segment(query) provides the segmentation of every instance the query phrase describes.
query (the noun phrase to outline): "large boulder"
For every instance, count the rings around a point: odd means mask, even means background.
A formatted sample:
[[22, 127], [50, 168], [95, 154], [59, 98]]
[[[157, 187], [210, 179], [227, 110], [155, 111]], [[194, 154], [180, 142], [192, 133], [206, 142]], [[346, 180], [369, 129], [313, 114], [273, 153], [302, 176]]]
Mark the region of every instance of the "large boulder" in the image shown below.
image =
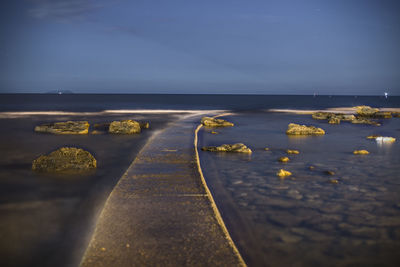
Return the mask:
[[301, 125], [293, 123], [290, 123], [286, 132], [287, 135], [324, 135], [325, 133], [325, 131], [323, 129], [312, 126]]
[[33, 161], [32, 166], [32, 170], [40, 172], [78, 172], [91, 170], [96, 168], [97, 164], [96, 160], [89, 152], [79, 148], [69, 147], [63, 147], [47, 155], [43, 155]]
[[131, 134], [140, 133], [141, 131], [140, 123], [136, 121], [132, 120], [125, 120], [121, 121], [114, 121], [110, 123], [109, 128], [109, 133], [116, 134]]
[[204, 117], [201, 119], [201, 123], [205, 126], [210, 127], [223, 127], [234, 126], [234, 124], [225, 120], [221, 119], [219, 119], [208, 117]]
[[252, 153], [251, 149], [249, 148], [245, 145], [241, 143], [237, 143], [235, 144], [224, 144], [220, 146], [214, 146], [202, 147], [203, 152], [204, 151], [219, 152], [227, 152], [246, 153]]
[[379, 109], [370, 107], [371, 106], [356, 106], [356, 113], [361, 116], [365, 116], [369, 117], [372, 116], [379, 111]]
[[37, 132], [42, 132], [56, 134], [88, 134], [89, 127], [89, 123], [86, 121], [68, 121], [66, 122], [59, 122], [48, 124], [43, 124], [35, 127], [34, 131]]

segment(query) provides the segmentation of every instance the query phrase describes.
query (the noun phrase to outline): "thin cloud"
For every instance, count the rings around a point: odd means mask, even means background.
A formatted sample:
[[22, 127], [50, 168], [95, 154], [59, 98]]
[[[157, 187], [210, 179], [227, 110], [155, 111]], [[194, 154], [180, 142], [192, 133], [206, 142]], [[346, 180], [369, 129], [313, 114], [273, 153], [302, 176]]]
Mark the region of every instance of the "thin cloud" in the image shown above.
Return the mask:
[[30, 0], [31, 7], [28, 11], [29, 15], [34, 18], [41, 19], [51, 18], [52, 19], [75, 19], [84, 18], [88, 14], [102, 7], [102, 5], [95, 1], [91, 0]]

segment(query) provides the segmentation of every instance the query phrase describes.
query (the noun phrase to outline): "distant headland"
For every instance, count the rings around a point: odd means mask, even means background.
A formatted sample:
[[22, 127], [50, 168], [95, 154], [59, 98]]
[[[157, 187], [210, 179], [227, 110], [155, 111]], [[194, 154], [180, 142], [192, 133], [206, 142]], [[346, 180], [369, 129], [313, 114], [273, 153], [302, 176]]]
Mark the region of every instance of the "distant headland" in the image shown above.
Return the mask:
[[45, 92], [45, 94], [73, 94], [75, 93], [69, 90], [53, 90], [51, 91]]

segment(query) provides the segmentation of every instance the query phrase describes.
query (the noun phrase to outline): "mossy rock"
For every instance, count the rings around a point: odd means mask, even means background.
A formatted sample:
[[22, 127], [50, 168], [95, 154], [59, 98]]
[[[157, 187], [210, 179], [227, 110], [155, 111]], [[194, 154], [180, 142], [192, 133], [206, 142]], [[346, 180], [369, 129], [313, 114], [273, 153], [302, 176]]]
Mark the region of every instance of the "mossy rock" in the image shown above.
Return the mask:
[[219, 152], [226, 152], [245, 153], [252, 153], [251, 149], [249, 148], [245, 145], [241, 143], [237, 143], [235, 144], [224, 144], [220, 146], [214, 146], [202, 147], [203, 152], [204, 151]]
[[323, 129], [312, 126], [301, 125], [293, 123], [290, 123], [286, 132], [287, 135], [324, 135], [325, 133], [325, 131]]
[[227, 127], [234, 126], [234, 124], [225, 120], [221, 119], [219, 119], [208, 117], [204, 117], [201, 119], [201, 123], [205, 126], [210, 127]]
[[366, 155], [370, 153], [366, 150], [356, 150], [352, 152], [354, 153], [352, 154], [357, 155]]
[[59, 122], [48, 124], [43, 124], [35, 127], [34, 131], [36, 132], [40, 132], [56, 134], [88, 134], [89, 126], [90, 126], [88, 122], [86, 121], [69, 121], [65, 122]]
[[140, 133], [141, 131], [140, 123], [136, 121], [132, 120], [124, 120], [122, 121], [114, 121], [110, 123], [108, 131], [113, 134], [133, 134]]
[[43, 155], [33, 161], [32, 166], [32, 170], [40, 172], [57, 172], [61, 173], [66, 172], [79, 172], [91, 170], [95, 169], [97, 166], [97, 161], [89, 152], [79, 148], [69, 147], [63, 147], [55, 151], [54, 151], [47, 155]]
[[358, 115], [363, 116], [370, 117], [372, 116], [379, 111], [379, 109], [370, 107], [371, 106], [356, 106], [356, 111]]

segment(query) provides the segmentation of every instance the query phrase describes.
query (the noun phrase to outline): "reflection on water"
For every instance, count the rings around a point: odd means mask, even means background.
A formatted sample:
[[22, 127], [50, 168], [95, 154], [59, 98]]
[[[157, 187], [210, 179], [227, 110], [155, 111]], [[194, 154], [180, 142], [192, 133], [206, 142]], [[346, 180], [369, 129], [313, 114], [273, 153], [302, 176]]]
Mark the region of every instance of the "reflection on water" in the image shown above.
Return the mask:
[[[390, 144], [381, 144], [365, 138], [373, 132], [383, 132], [398, 139], [400, 119], [384, 120], [381, 127], [348, 124], [333, 125], [320, 121], [311, 120], [310, 116], [260, 113], [231, 116], [228, 120], [235, 123], [235, 127], [218, 130], [220, 134], [214, 135], [204, 131], [200, 137], [200, 145], [218, 145], [224, 143], [243, 142], [253, 150], [252, 156], [235, 154], [200, 152], [203, 170], [229, 230], [247, 262], [251, 266], [399, 266], [400, 230], [400, 147], [398, 142]], [[326, 130], [326, 136], [295, 138], [285, 136], [285, 130], [290, 122], [315, 125]], [[280, 168], [293, 172], [293, 176], [282, 180], [275, 175]], [[354, 149], [368, 149], [370, 155], [352, 155]], [[297, 155], [286, 155], [286, 149], [296, 149], [301, 152]], [[287, 163], [280, 163], [277, 159], [282, 156], [288, 156], [291, 160]], [[338, 184], [330, 183], [334, 179], [339, 180]], [[265, 151], [264, 147], [269, 147], [270, 151]]]

